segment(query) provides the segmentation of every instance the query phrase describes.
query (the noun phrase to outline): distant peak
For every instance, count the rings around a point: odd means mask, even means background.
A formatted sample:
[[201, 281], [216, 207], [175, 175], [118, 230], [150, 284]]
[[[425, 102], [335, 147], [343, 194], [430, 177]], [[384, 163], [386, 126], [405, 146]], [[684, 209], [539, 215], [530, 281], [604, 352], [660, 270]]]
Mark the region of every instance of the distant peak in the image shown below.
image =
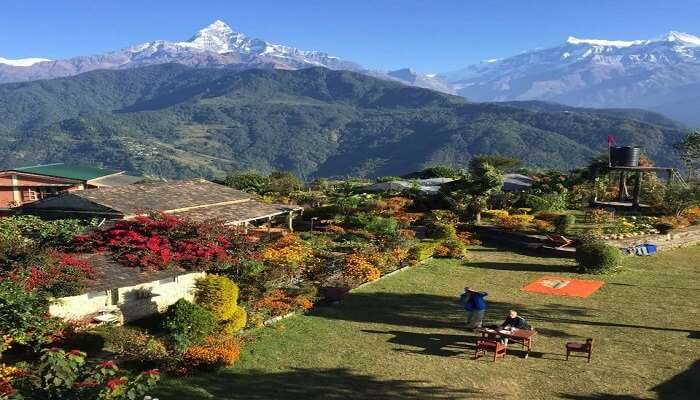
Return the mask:
[[36, 58], [14, 59], [8, 59], [0, 57], [0, 64], [2, 64], [19, 67], [28, 67], [41, 62], [51, 61], [50, 59], [40, 58]]
[[227, 24], [221, 20], [216, 20], [204, 28], [199, 30], [195, 36], [195, 38], [199, 36], [214, 36], [229, 35], [233, 33], [233, 29]]
[[691, 34], [675, 31], [671, 31], [665, 36], [665, 40], [671, 42], [680, 42], [697, 45], [700, 45], [700, 37]]
[[647, 41], [641, 40], [626, 41], [620, 40], [613, 40], [591, 39], [583, 39], [572, 36], [569, 36], [566, 42], [573, 45], [588, 45], [599, 46], [622, 47], [629, 47], [634, 45], [638, 45], [647, 43]]
[[221, 53], [225, 53], [231, 51], [231, 46], [235, 46], [239, 41], [245, 38], [245, 35], [236, 32], [227, 24], [221, 20], [216, 20], [198, 31], [188, 42], [191, 46], [205, 50]]
[[208, 25], [208, 28], [220, 28], [218, 29], [226, 28], [231, 29], [231, 27], [223, 21], [218, 19]]

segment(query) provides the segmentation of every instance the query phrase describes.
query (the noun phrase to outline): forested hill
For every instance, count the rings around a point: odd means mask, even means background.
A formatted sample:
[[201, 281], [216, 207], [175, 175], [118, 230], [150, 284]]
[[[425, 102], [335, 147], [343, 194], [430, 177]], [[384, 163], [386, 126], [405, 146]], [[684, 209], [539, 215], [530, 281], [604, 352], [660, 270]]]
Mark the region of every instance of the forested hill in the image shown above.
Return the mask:
[[401, 175], [435, 163], [463, 165], [474, 155], [496, 153], [521, 159], [531, 166], [565, 169], [580, 166], [605, 149], [607, 135], [613, 134], [620, 144], [641, 144], [647, 153], [660, 164], [679, 164], [671, 148], [685, 133], [674, 124], [641, 122], [648, 117], [642, 111], [631, 115], [588, 111], [535, 110], [498, 104], [470, 103], [460, 98], [345, 71], [314, 68], [294, 71], [266, 70], [195, 69], [179, 65], [159, 65], [125, 70], [95, 71], [68, 78], [0, 85], [0, 168], [52, 162], [87, 162], [161, 177], [218, 176], [235, 169], [290, 170], [303, 177], [351, 175]]

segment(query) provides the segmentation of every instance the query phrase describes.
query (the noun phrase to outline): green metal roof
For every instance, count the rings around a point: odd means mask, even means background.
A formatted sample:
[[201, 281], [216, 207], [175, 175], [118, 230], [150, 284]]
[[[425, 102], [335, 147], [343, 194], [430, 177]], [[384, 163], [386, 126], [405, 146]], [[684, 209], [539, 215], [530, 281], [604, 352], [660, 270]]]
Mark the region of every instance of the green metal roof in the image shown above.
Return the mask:
[[87, 166], [75, 165], [68, 165], [61, 163], [51, 164], [16, 168], [13, 170], [17, 171], [42, 175], [80, 180], [86, 181], [118, 173], [123, 171], [105, 169]]

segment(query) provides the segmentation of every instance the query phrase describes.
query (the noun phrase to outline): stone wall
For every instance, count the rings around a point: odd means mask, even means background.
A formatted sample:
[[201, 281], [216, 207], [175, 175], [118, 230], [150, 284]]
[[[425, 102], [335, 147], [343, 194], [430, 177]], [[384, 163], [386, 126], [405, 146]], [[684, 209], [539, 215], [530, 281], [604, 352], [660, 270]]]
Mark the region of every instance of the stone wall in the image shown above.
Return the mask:
[[140, 319], [164, 310], [170, 305], [182, 298], [192, 301], [195, 280], [204, 276], [205, 272], [194, 272], [173, 277], [145, 283], [133, 286], [116, 289], [116, 293], [111, 290], [90, 293], [58, 299], [56, 304], [52, 305], [49, 310], [52, 315], [70, 320], [81, 320], [90, 318], [102, 310], [109, 309], [118, 309], [122, 313], [124, 322]]
[[646, 243], [650, 243], [656, 245], [658, 250], [662, 251], [675, 248], [686, 247], [700, 244], [700, 226], [693, 226], [674, 230], [667, 234], [657, 234], [638, 236], [623, 239], [611, 240], [605, 241], [611, 245], [620, 248], [626, 248]]

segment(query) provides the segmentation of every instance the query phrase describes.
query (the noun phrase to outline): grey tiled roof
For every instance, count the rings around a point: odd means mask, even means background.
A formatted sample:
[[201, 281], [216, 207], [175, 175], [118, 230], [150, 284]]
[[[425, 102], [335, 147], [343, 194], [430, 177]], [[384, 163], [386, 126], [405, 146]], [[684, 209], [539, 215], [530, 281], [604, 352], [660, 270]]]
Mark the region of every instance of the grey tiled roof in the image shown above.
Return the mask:
[[112, 259], [108, 253], [79, 254], [78, 258], [88, 261], [96, 273], [95, 279], [87, 282], [84, 292], [89, 293], [103, 291], [118, 288], [130, 287], [144, 283], [151, 282], [184, 274], [190, 272], [179, 267], [158, 271], [141, 272], [138, 268], [128, 267]]
[[204, 180], [191, 180], [187, 181], [161, 182], [153, 182], [117, 187], [89, 189], [70, 193], [127, 215], [141, 214], [151, 211], [167, 211], [226, 202], [247, 200], [251, 197], [244, 192]]
[[174, 215], [186, 217], [195, 221], [220, 221], [231, 224], [244, 222], [302, 209], [298, 206], [277, 204], [268, 204], [253, 200], [229, 205], [224, 205], [205, 208], [200, 208], [182, 212], [174, 213]]
[[134, 176], [123, 174], [117, 174], [105, 177], [92, 180], [88, 182], [89, 184], [104, 187], [119, 187], [133, 184], [138, 183], [144, 181], [144, 178], [139, 176]]

